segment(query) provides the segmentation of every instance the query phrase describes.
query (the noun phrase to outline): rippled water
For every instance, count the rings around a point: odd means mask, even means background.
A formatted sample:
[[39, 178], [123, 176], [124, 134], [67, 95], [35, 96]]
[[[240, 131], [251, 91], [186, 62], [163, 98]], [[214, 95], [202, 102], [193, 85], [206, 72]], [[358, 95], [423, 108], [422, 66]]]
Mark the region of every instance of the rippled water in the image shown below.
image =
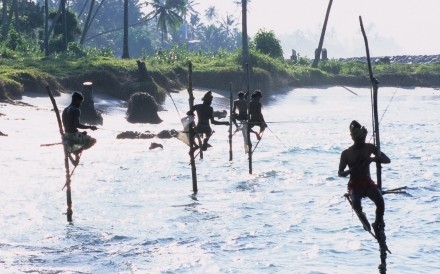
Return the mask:
[[[370, 93], [368, 89], [352, 89], [358, 96], [341, 87], [323, 89], [295, 89], [265, 101], [263, 110], [269, 127], [254, 154], [254, 175], [249, 175], [241, 137], [237, 135], [234, 140], [234, 161], [228, 162], [227, 126], [216, 126], [211, 142], [213, 146], [197, 164], [199, 194], [192, 196], [191, 175], [186, 145], [177, 140], [116, 140], [119, 131], [132, 130], [157, 132], [163, 129], [180, 129], [179, 115], [169, 99], [160, 115], [165, 122], [159, 125], [128, 124], [125, 120], [121, 102], [102, 97], [96, 100], [98, 107], [107, 109], [102, 129], [92, 133], [99, 140], [95, 148], [83, 154], [82, 162], [75, 172], [72, 185], [73, 223], [66, 223], [64, 184], [63, 154], [61, 146], [39, 147], [44, 143], [58, 142], [59, 138], [55, 117], [47, 97], [24, 97], [25, 101], [37, 107], [1, 105], [0, 130], [10, 136], [0, 138], [1, 153], [0, 196], [0, 273], [378, 273], [379, 256], [378, 245], [362, 227], [343, 196], [347, 181], [336, 176], [340, 152], [351, 144], [347, 125], [355, 118], [371, 129]], [[392, 252], [387, 261], [389, 273], [434, 273], [440, 271], [440, 226], [439, 191], [440, 159], [439, 90], [424, 88], [408, 89], [380, 88], [379, 114], [385, 113], [381, 125], [382, 150], [392, 159], [392, 163], [383, 167], [383, 184], [386, 189], [408, 185], [410, 196], [385, 195], [387, 244]], [[187, 109], [187, 94], [173, 94], [181, 116]], [[228, 109], [227, 100], [217, 93], [214, 105], [216, 109]], [[374, 219], [374, 205], [364, 199], [364, 209], [370, 219]], [[151, 141], [162, 143], [165, 149], [148, 150]], [[56, 98], [61, 107], [68, 104], [69, 96]], [[197, 103], [203, 93], [199, 91], [196, 95]]]

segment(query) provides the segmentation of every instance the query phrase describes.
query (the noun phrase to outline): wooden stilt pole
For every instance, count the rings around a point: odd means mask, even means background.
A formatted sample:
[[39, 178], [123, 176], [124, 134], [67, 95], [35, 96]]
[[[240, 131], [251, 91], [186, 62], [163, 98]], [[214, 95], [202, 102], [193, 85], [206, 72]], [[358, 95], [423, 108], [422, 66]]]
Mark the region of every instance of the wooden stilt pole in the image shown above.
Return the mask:
[[252, 153], [251, 134], [250, 112], [250, 97], [251, 99], [250, 90], [250, 76], [249, 65], [247, 62], [246, 66], [247, 82], [247, 95], [248, 93], [247, 100], [247, 110], [248, 108], [247, 117], [247, 137], [246, 135], [247, 141], [248, 151], [249, 169], [249, 174], [252, 174]]
[[[71, 187], [70, 185], [71, 181], [71, 175], [70, 171], [68, 153], [66, 145], [63, 145], [64, 155], [64, 159], [66, 178], [66, 184], [65, 182], [66, 192], [67, 211], [66, 213], [68, 222], [72, 222], [72, 218], [73, 212], [72, 208]], [[58, 124], [62, 143], [63, 141], [64, 131], [62, 125], [60, 114], [55, 100], [52, 91], [51, 91], [49, 86], [46, 87], [50, 99], [52, 103], [57, 120]]]
[[[193, 191], [195, 195], [198, 191], [197, 182], [197, 177], [195, 159], [194, 153], [195, 151], [194, 147], [195, 145], [195, 138], [194, 125], [190, 125], [189, 130], [189, 137], [190, 147], [189, 152], [190, 158], [190, 162], [192, 174], [192, 181]], [[189, 105], [190, 109], [192, 109], [194, 105], [194, 100], [192, 84], [192, 64], [193, 63], [189, 62], [188, 81], [188, 88], [187, 90], [189, 94]], [[202, 148], [200, 143], [199, 149], [200, 147], [200, 151], [202, 151]]]
[[233, 112], [232, 114], [233, 108], [233, 98], [232, 83], [230, 83], [230, 116], [229, 133], [229, 161], [232, 161], [233, 157], [232, 142], [233, 132], [232, 134], [233, 122]]

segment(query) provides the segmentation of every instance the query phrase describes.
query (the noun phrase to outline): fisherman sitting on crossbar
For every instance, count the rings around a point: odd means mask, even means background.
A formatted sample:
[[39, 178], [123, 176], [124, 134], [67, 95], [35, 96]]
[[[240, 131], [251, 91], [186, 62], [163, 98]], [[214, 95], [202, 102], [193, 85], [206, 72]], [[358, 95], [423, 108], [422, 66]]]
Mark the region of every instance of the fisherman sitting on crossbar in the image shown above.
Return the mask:
[[[96, 139], [88, 135], [86, 131], [81, 132], [77, 129], [88, 129], [95, 130], [98, 128], [95, 126], [90, 126], [81, 124], [80, 121], [81, 112], [80, 107], [84, 99], [83, 95], [78, 92], [74, 92], [72, 96], [72, 101], [70, 105], [63, 110], [62, 117], [63, 124], [65, 133], [64, 135], [63, 142], [66, 146], [69, 154], [69, 158], [74, 166], [75, 166], [79, 163], [79, 159], [82, 151], [90, 148], [96, 143]], [[70, 153], [74, 154], [75, 158], [70, 157]]]

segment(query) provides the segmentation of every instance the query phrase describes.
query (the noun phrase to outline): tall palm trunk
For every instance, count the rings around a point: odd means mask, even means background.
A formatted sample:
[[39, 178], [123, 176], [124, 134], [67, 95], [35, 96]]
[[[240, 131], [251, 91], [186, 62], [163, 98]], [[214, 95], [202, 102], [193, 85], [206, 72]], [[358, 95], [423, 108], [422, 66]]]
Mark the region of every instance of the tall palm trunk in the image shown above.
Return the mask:
[[325, 32], [326, 32], [326, 28], [330, 12], [333, 0], [330, 0], [329, 3], [326, 14], [325, 20], [324, 22], [318, 47], [315, 51], [315, 58], [313, 62], [312, 67], [315, 68], [318, 66], [320, 59], [320, 57], [324, 40]]
[[84, 44], [85, 37], [87, 33], [88, 29], [90, 25], [90, 23], [92, 16], [94, 6], [95, 2], [95, 0], [92, 0], [89, 7], [89, 11], [87, 15], [86, 20], [84, 23], [84, 27], [81, 36], [80, 43], [81, 45]]
[[1, 21], [2, 25], [2, 40], [5, 40], [7, 36], [8, 32], [8, 19], [7, 8], [8, 0], [2, 0], [2, 17]]
[[243, 68], [246, 68], [246, 64], [248, 64], [250, 68], [249, 48], [248, 42], [247, 25], [247, 0], [242, 0], [242, 47], [242, 51], [243, 57], [242, 55], [243, 62], [242, 64]]
[[48, 2], [50, 0], [45, 0], [44, 13], [45, 11], [44, 22], [44, 50], [45, 56], [48, 56], [49, 54], [49, 48], [48, 44], [49, 38], [49, 34], [48, 19], [49, 15]]
[[62, 30], [63, 36], [63, 50], [66, 51], [67, 49], [67, 21], [66, 4], [66, 0], [61, 0], [61, 8], [62, 20], [63, 32]]
[[124, 24], [123, 43], [123, 51], [122, 58], [125, 59], [129, 59], [128, 39], [128, 0], [124, 0]]

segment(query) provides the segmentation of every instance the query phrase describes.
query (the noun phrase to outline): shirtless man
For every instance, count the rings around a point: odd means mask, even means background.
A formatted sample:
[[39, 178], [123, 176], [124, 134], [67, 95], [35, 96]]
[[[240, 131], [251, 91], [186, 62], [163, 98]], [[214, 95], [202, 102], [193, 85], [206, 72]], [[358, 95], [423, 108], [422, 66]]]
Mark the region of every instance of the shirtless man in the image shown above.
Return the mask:
[[203, 103], [201, 104], [194, 105], [192, 109], [187, 112], [187, 115], [194, 115], [195, 111], [197, 114], [198, 122], [195, 128], [195, 133], [199, 134], [203, 141], [202, 150], [206, 150], [208, 147], [208, 141], [213, 132], [210, 126], [210, 122], [215, 125], [229, 125], [229, 122], [223, 122], [215, 120], [213, 114], [213, 109], [211, 105], [213, 99], [212, 92], [208, 91], [202, 99]]
[[[260, 101], [262, 97], [261, 91], [260, 90], [256, 90], [251, 96], [251, 100], [249, 109], [250, 117], [249, 123], [250, 123], [251, 132], [255, 134], [258, 140], [262, 139], [261, 138], [262, 132], [266, 129], [267, 125], [264, 119], [261, 109], [262, 109], [262, 105]], [[251, 127], [258, 126], [259, 126], [260, 130], [257, 132], [253, 131]]]
[[[237, 120], [241, 122], [247, 120], [247, 103], [245, 97], [248, 95], [241, 91], [238, 94], [238, 99], [234, 100], [233, 105], [232, 115], [233, 119], [232, 120], [236, 127], [238, 128]], [[237, 108], [238, 110], [238, 115], [236, 112]]]
[[[344, 177], [350, 175], [350, 179], [348, 183], [348, 193], [352, 203], [352, 206], [360, 218], [364, 218], [363, 224], [366, 231], [370, 231], [370, 226], [362, 210], [361, 201], [362, 198], [367, 197], [375, 203], [376, 207], [376, 216], [375, 221], [372, 225], [376, 235], [378, 235], [378, 231], [380, 228], [383, 232], [384, 222], [383, 218], [385, 207], [382, 193], [378, 186], [371, 179], [369, 167], [370, 163], [380, 161], [380, 163], [387, 164], [391, 162], [388, 156], [386, 156], [382, 151], [380, 157], [378, 157], [377, 149], [375, 145], [365, 142], [367, 134], [367, 130], [356, 121], [352, 121], [350, 125], [350, 131], [351, 137], [354, 142], [352, 146], [342, 152], [340, 159], [338, 174], [339, 176]], [[348, 166], [349, 170], [343, 170]], [[370, 156], [374, 154], [374, 158]]]
[[83, 95], [78, 92], [74, 92], [72, 96], [72, 101], [70, 105], [64, 109], [62, 114], [62, 118], [65, 134], [64, 138], [68, 143], [68, 152], [75, 154], [75, 159], [73, 159], [69, 156], [71, 160], [73, 165], [77, 165], [79, 161], [79, 156], [83, 150], [89, 149], [91, 147], [96, 143], [96, 139], [88, 135], [86, 131], [81, 132], [77, 129], [87, 129], [96, 130], [98, 127], [91, 125], [93, 126], [84, 125], [80, 123], [80, 118], [81, 114], [80, 107], [84, 99]]

